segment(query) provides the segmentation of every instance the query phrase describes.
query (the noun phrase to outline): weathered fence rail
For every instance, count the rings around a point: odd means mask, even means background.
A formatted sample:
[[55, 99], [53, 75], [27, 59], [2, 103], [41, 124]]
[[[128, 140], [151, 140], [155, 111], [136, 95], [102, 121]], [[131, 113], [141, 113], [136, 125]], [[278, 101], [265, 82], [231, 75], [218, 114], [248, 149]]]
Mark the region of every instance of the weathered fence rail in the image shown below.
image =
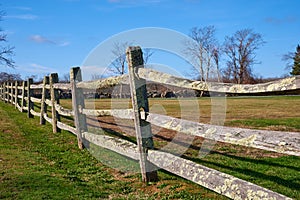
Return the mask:
[[[129, 47], [126, 52], [129, 66], [129, 74], [117, 77], [112, 77], [102, 80], [83, 82], [81, 76], [80, 68], [72, 68], [70, 74], [71, 84], [58, 83], [58, 74], [52, 74], [45, 76], [42, 84], [33, 84], [31, 79], [21, 82], [4, 83], [0, 85], [0, 99], [15, 106], [21, 112], [26, 112], [29, 118], [36, 116], [40, 118], [40, 124], [45, 124], [46, 121], [52, 124], [54, 134], [62, 130], [66, 130], [77, 136], [79, 148], [84, 148], [84, 144], [92, 143], [120, 154], [139, 161], [143, 182], [157, 180], [157, 174], [154, 165], [192, 181], [209, 189], [233, 199], [289, 199], [282, 195], [232, 176], [165, 152], [154, 150], [152, 133], [150, 124], [176, 131], [189, 135], [198, 136], [212, 140], [262, 149], [291, 155], [300, 156], [300, 134], [295, 132], [266, 131], [226, 127], [199, 123], [157, 114], [151, 113], [149, 109], [146, 87], [146, 80], [178, 87], [202, 91], [243, 94], [276, 92], [300, 90], [300, 76], [291, 77], [263, 84], [249, 85], [244, 85], [217, 83], [210, 83], [185, 79], [149, 69], [144, 68], [141, 49], [137, 47]], [[130, 84], [133, 109], [98, 110], [85, 108], [83, 89], [95, 89], [112, 87], [121, 84]], [[137, 140], [137, 144], [122, 139], [109, 136], [90, 133], [87, 126], [86, 116], [112, 116], [117, 118], [134, 120]], [[72, 90], [72, 109], [66, 109], [60, 105], [58, 90]], [[61, 116], [74, 117], [74, 127], [61, 122]], [[35, 90], [42, 90], [41, 98], [32, 97]], [[40, 110], [35, 110], [34, 104], [40, 105]], [[48, 106], [52, 109], [48, 116]]]

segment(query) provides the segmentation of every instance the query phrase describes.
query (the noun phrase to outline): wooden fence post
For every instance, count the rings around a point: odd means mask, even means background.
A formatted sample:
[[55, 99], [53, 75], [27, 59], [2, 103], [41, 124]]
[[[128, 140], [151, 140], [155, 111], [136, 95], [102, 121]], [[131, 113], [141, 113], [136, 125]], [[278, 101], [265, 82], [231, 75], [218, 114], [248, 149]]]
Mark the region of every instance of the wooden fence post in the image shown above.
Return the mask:
[[31, 114], [31, 110], [33, 110], [34, 105], [32, 101], [31, 100], [32, 93], [31, 86], [32, 82], [33, 84], [33, 79], [31, 78], [29, 78], [27, 82], [27, 101], [28, 113], [27, 111], [28, 115], [27, 113], [28, 118], [33, 118], [33, 115]]
[[26, 81], [22, 81], [22, 92], [21, 96], [22, 94], [21, 101], [21, 112], [24, 112], [25, 100], [25, 93]]
[[9, 102], [8, 101], [8, 82], [5, 82], [5, 87], [4, 85], [5, 89], [5, 103]]
[[0, 100], [3, 100], [2, 96], [3, 94], [3, 83], [0, 83]]
[[0, 97], [3, 102], [3, 83], [1, 83], [1, 93]]
[[4, 102], [9, 103], [9, 82], [6, 82], [6, 91], [5, 95], [6, 101]]
[[85, 106], [83, 92], [81, 88], [76, 88], [76, 83], [82, 81], [82, 77], [80, 68], [78, 67], [74, 67], [76, 68], [71, 68], [70, 73], [70, 82], [72, 90], [72, 105], [74, 113], [74, 121], [76, 129], [78, 142], [78, 147], [81, 149], [85, 148], [84, 147], [82, 139], [82, 133], [87, 131], [86, 116], [80, 112], [79, 113], [79, 109], [83, 109]]
[[9, 85], [9, 96], [10, 100], [9, 103], [13, 104], [13, 82], [10, 82]]
[[5, 84], [3, 81], [2, 85], [1, 94], [2, 101], [5, 101]]
[[3, 85], [3, 101], [6, 102], [5, 97], [6, 99], [6, 82], [4, 82]]
[[52, 123], [53, 133], [56, 133], [61, 131], [57, 126], [57, 121], [60, 121], [60, 117], [58, 112], [56, 110], [56, 105], [59, 104], [59, 98], [57, 89], [54, 88], [54, 84], [57, 83], [58, 83], [58, 74], [56, 73], [52, 73], [54, 74], [50, 74], [49, 83], [50, 81], [50, 92], [52, 108]]
[[9, 86], [10, 88], [10, 84], [8, 81], [7, 83], [7, 103], [10, 103], [10, 91]]
[[15, 92], [14, 90], [15, 94], [14, 92], [15, 97], [14, 99], [15, 101], [15, 107], [17, 110], [18, 100], [18, 81], [15, 81]]
[[10, 82], [7, 82], [7, 103], [10, 103]]
[[2, 85], [1, 94], [2, 92], [1, 96], [3, 102], [5, 99], [5, 84], [3, 81]]
[[49, 76], [45, 76], [43, 82], [42, 94], [41, 105], [41, 111], [40, 124], [43, 125], [47, 122], [46, 121], [44, 117], [44, 114], [47, 113], [47, 104], [45, 102], [48, 96], [48, 91], [47, 93], [46, 85], [49, 84]]
[[[148, 161], [147, 158], [148, 149], [153, 149], [154, 147], [152, 135], [151, 126], [148, 122], [145, 121], [147, 117], [147, 113], [149, 112], [149, 107], [148, 100], [147, 96], [146, 83], [145, 79], [142, 79], [137, 76], [137, 70], [144, 67], [143, 62], [143, 56], [142, 51], [140, 47], [129, 47], [126, 52], [129, 70], [130, 88], [131, 89], [132, 103], [134, 112], [134, 116], [136, 135], [139, 154], [141, 172], [142, 176], [142, 182], [157, 181], [158, 179], [157, 172], [153, 164]], [[141, 113], [142, 109], [145, 113], [145, 118], [142, 120], [140, 111]]]

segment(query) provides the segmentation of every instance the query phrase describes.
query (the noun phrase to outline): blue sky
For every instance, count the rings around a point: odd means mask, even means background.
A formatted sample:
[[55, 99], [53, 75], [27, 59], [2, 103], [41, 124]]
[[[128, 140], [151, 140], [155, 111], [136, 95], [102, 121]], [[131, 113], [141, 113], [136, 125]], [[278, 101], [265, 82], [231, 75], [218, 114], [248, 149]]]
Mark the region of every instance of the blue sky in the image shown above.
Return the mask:
[[[290, 51], [294, 52], [296, 47], [300, 42], [300, 0], [208, 0], [184, 0], [180, 1], [162, 0], [45, 0], [1, 0], [1, 9], [5, 11], [6, 15], [0, 25], [8, 36], [9, 45], [15, 46], [15, 54], [14, 59], [18, 67], [14, 69], [0, 67], [0, 71], [6, 71], [12, 73], [19, 73], [24, 77], [33, 74], [41, 77], [52, 72], [63, 74], [68, 73], [71, 66], [81, 66], [94, 48], [112, 36], [133, 29], [147, 27], [157, 27], [170, 29], [187, 35], [192, 27], [199, 27], [214, 25], [217, 31], [216, 36], [221, 44], [226, 35], [231, 35], [238, 30], [251, 27], [255, 32], [262, 34], [266, 44], [257, 51], [257, 60], [262, 62], [254, 66], [254, 73], [266, 77], [281, 76], [289, 71], [285, 71], [285, 62], [281, 61], [282, 55]], [[174, 59], [158, 52], [151, 57], [151, 62], [162, 63], [176, 69], [182, 73], [189, 71], [189, 66], [181, 59]]]

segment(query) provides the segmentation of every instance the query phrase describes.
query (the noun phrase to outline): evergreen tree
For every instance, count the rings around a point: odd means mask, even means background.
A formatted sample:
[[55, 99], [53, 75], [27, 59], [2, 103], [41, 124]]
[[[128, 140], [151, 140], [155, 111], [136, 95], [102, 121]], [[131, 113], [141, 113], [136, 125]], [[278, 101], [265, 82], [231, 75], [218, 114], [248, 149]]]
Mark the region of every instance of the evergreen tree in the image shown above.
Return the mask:
[[292, 71], [289, 73], [292, 75], [300, 75], [300, 45], [298, 45], [296, 49], [296, 50], [295, 54], [293, 58], [294, 62], [294, 64], [292, 68]]

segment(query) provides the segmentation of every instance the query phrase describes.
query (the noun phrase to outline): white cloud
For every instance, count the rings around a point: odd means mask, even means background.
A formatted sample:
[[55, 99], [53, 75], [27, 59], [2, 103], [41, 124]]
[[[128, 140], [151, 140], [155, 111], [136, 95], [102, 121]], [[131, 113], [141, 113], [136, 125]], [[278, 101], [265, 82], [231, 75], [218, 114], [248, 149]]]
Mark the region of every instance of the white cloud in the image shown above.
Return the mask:
[[13, 19], [28, 20], [33, 20], [38, 19], [38, 16], [30, 14], [26, 14], [22, 15], [12, 15], [4, 16], [4, 18]]
[[56, 69], [48, 67], [34, 63], [32, 63], [31, 62], [30, 67], [31, 68], [27, 69], [28, 72], [41, 73], [53, 73], [57, 71]]
[[30, 40], [31, 40], [37, 43], [48, 43], [55, 44], [55, 42], [43, 36], [39, 35], [32, 35], [31, 37], [30, 35]]
[[11, 7], [18, 10], [28, 11], [31, 11], [33, 9], [29, 7], [18, 6], [16, 7]]
[[156, 4], [161, 3], [162, 0], [108, 0], [109, 3], [115, 4], [119, 6], [120, 7], [126, 8], [131, 7], [135, 7], [148, 6], [150, 4]]
[[58, 45], [63, 47], [68, 46], [72, 43], [68, 42], [61, 42], [63, 43], [59, 43]]
[[36, 43], [46, 43], [55, 45], [63, 47], [70, 45], [70, 42], [66, 41], [56, 41], [40, 35], [33, 35], [29, 37], [30, 40]]

